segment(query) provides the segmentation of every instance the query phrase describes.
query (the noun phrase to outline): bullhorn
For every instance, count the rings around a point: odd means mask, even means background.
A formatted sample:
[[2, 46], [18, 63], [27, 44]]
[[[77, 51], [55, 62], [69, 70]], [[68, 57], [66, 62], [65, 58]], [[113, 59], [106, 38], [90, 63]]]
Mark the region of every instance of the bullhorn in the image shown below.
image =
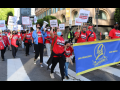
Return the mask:
[[43, 24], [43, 28], [45, 28], [48, 23], [49, 22], [44, 21]]

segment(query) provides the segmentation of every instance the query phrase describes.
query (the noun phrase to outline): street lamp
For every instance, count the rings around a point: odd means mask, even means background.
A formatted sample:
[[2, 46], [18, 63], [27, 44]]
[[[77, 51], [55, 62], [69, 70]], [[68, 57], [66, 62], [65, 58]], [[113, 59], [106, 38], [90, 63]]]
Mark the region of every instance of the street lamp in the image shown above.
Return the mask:
[[96, 18], [96, 33], [97, 39], [95, 40], [98, 40], [98, 20], [99, 8], [95, 8]]

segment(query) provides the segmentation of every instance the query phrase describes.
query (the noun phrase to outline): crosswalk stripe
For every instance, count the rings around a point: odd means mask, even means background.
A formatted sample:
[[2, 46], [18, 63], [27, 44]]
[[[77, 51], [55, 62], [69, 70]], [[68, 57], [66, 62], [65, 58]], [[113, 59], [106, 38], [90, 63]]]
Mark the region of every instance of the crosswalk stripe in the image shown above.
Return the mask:
[[110, 67], [109, 66], [107, 67], [101, 68], [100, 70], [107, 72], [116, 76], [120, 77], [120, 70], [116, 68]]
[[[77, 76], [76, 77], [76, 72], [75, 72], [72, 70], [68, 68], [68, 74], [71, 76], [73, 76], [71, 77], [72, 79], [76, 78], [74, 79], [80, 79], [82, 81], [92, 81], [81, 75]], [[59, 66], [59, 62], [56, 66], [54, 71], [57, 71], [59, 73], [55, 73], [60, 76], [61, 76]], [[48, 59], [48, 57], [43, 57], [44, 60], [43, 61], [44, 64], [47, 65], [46, 63]], [[75, 77], [73, 78], [72, 77], [73, 77]]]
[[20, 59], [21, 58], [17, 58], [13, 59], [7, 59], [7, 81], [30, 81], [30, 80], [26, 72]]

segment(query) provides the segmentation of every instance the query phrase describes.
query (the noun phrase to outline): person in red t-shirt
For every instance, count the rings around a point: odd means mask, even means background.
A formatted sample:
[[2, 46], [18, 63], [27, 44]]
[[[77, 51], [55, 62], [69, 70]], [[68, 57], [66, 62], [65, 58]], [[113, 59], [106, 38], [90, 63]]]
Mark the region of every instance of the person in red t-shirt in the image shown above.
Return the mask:
[[120, 31], [118, 30], [118, 26], [119, 27], [117, 23], [116, 24], [115, 22], [114, 27], [109, 33], [109, 39], [115, 39], [120, 38]]
[[70, 45], [69, 41], [66, 41], [65, 44], [65, 55], [66, 59], [65, 66], [64, 72], [65, 70], [65, 75], [66, 79], [69, 79], [68, 74], [68, 68], [70, 62], [73, 66], [73, 63], [70, 56], [72, 56], [73, 51], [73, 47], [74, 46]]
[[[53, 30], [53, 26], [50, 32], [50, 33], [52, 40], [52, 45], [53, 47], [51, 57], [52, 57], [51, 61], [52, 59], [51, 73], [50, 74], [51, 78], [54, 78], [54, 72], [53, 74], [54, 69], [58, 62], [59, 62], [61, 75], [62, 77], [62, 81], [64, 78], [64, 70], [65, 62], [66, 58], [65, 60], [64, 50], [64, 46], [65, 42], [63, 38], [62, 36], [61, 38], [62, 33], [58, 27], [57, 30], [57, 35], [54, 35]], [[53, 42], [54, 43], [54, 47], [53, 44]], [[56, 41], [54, 40], [56, 39]], [[55, 44], [54, 42], [55, 41]]]
[[11, 34], [10, 30], [8, 30], [8, 34], [7, 35], [10, 45], [8, 47], [8, 51], [10, 49], [11, 52], [11, 42], [10, 38]]
[[11, 37], [10, 38], [11, 41], [12, 53], [14, 59], [16, 56], [17, 50], [18, 52], [18, 46], [20, 45], [16, 45], [19, 41], [19, 37], [16, 32], [15, 29], [12, 33]]
[[87, 36], [86, 29], [87, 27], [85, 25], [79, 35], [76, 35], [75, 39], [77, 39], [77, 43], [86, 42], [87, 40]]
[[92, 41], [96, 41], [96, 35], [94, 31], [93, 33], [93, 27], [91, 26], [88, 27], [89, 30], [87, 32], [87, 38], [88, 36], [87, 40], [88, 42]]
[[[80, 29], [79, 31], [77, 27], [75, 34], [74, 32], [74, 36], [76, 37], [79, 36], [80, 32]], [[73, 38], [75, 39], [75, 43], [77, 43], [77, 39]]]
[[5, 47], [4, 45], [4, 50], [1, 50], [1, 53], [2, 61], [4, 61], [4, 55], [6, 51], [6, 47], [9, 46], [10, 46], [10, 44], [7, 36], [5, 34], [3, 37], [2, 35], [2, 40], [3, 40]]
[[50, 31], [50, 27], [47, 27], [46, 34], [47, 32], [47, 38], [46, 36], [45, 40], [46, 38], [45, 43], [47, 51], [47, 54], [49, 58], [51, 54], [50, 46], [51, 46], [50, 42], [51, 44], [50, 40], [51, 41]]
[[[26, 56], [29, 55], [29, 48], [32, 43], [32, 34], [28, 32], [30, 31], [28, 30], [27, 30], [25, 35], [23, 39], [25, 39], [24, 45], [26, 46]], [[29, 43], [29, 41], [30, 41], [30, 42]]]

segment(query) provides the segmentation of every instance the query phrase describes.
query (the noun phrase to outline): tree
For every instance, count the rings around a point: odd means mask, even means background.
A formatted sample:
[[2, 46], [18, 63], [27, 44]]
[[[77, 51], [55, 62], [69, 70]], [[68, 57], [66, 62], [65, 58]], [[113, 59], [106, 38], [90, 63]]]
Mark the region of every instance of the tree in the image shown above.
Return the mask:
[[0, 8], [0, 20], [5, 20], [5, 21], [7, 25], [7, 18], [8, 20], [7, 16], [8, 18], [8, 13], [11, 12], [10, 16], [11, 15], [14, 16], [14, 8]]
[[9, 16], [13, 16], [13, 13], [12, 12], [8, 12], [7, 15], [5, 23], [7, 24]]
[[43, 21], [47, 21], [48, 23], [47, 27], [48, 26], [50, 26], [50, 22], [49, 21], [53, 19], [57, 19], [58, 23], [58, 25], [62, 22], [54, 16], [46, 16], [42, 19], [37, 20], [37, 24], [38, 22], [42, 27], [43, 25]]
[[120, 25], [120, 8], [116, 8], [114, 15], [114, 19], [116, 23], [117, 21]]

